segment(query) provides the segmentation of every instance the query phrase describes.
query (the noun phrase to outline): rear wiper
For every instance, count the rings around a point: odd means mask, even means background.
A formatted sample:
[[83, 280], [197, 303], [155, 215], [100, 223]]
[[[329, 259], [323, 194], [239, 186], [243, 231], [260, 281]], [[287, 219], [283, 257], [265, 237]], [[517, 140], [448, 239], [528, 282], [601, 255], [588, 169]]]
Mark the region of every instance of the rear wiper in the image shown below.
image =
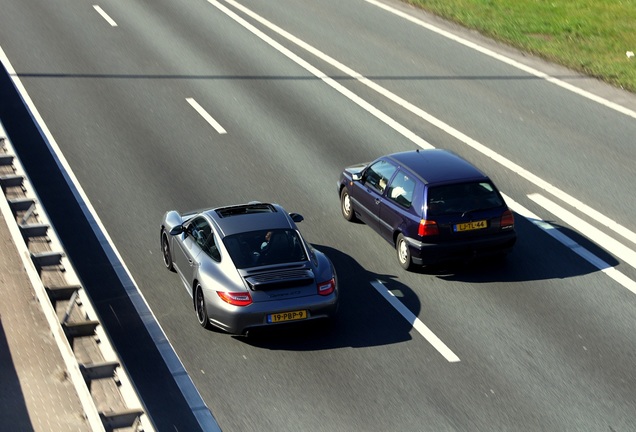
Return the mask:
[[473, 209], [464, 211], [461, 216], [461, 217], [465, 217], [466, 215], [475, 211], [482, 210], [479, 208], [475, 208]]

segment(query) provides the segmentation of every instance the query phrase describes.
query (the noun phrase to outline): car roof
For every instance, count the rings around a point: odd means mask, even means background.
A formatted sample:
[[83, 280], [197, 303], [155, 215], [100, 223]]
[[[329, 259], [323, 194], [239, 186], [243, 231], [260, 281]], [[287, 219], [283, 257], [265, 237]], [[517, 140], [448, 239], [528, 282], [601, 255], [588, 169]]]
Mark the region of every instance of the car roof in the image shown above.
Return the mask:
[[481, 179], [487, 179], [488, 177], [470, 163], [454, 153], [447, 150], [439, 149], [429, 149], [421, 150], [416, 150], [396, 153], [385, 156], [386, 158], [398, 163], [399, 165], [408, 169], [418, 176], [423, 182], [428, 184], [437, 183], [443, 183]]
[[217, 227], [223, 237], [239, 233], [268, 229], [284, 229], [295, 228], [291, 219], [286, 212], [280, 205], [268, 203], [261, 203], [259, 202], [229, 206], [211, 209], [204, 212], [209, 218], [213, 220]]

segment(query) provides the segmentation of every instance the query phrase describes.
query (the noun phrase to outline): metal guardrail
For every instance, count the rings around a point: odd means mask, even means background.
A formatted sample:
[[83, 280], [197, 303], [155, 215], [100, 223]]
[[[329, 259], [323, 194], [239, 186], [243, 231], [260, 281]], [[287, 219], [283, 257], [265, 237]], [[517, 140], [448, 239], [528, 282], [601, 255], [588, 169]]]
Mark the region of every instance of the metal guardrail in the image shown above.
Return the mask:
[[5, 217], [10, 225], [11, 214], [17, 227], [13, 231], [20, 234], [22, 238], [13, 238], [22, 253], [24, 265], [66, 364], [69, 374], [82, 403], [84, 413], [93, 431], [154, 432], [152, 423], [144, 411], [143, 406], [116, 354], [78, 277], [66, 256], [54, 229], [51, 225], [45, 211], [39, 204], [38, 197], [20, 163], [1, 123], [0, 124], [0, 186], [8, 205]]

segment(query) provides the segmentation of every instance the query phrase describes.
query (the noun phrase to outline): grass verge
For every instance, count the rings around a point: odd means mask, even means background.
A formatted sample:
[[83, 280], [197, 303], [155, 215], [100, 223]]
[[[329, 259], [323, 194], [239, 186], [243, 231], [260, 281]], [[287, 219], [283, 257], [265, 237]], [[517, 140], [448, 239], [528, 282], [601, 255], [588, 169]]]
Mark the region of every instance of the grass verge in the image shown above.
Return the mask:
[[636, 0], [406, 0], [407, 2], [439, 16], [525, 51], [599, 79], [632, 92], [636, 92], [636, 57], [628, 57], [628, 52], [636, 52]]

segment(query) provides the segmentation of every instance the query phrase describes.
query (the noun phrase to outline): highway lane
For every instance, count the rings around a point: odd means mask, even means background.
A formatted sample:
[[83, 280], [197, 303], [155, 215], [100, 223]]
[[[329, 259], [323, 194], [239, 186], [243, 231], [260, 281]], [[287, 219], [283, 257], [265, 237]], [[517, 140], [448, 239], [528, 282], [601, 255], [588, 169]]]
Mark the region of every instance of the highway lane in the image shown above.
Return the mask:
[[[302, 34], [304, 42], [342, 62], [352, 69], [474, 139], [512, 160], [552, 183], [559, 179], [562, 189], [569, 192], [576, 191], [579, 198], [587, 202], [599, 202], [600, 208], [611, 209], [622, 224], [631, 224], [631, 210], [623, 202], [624, 191], [617, 187], [616, 177], [606, 174], [594, 176], [594, 182], [581, 192], [579, 185], [588, 180], [587, 174], [595, 172], [599, 160], [604, 160], [604, 169], [629, 177], [635, 173], [629, 154], [635, 126], [631, 116], [607, 116], [607, 108], [568, 92], [559, 92], [559, 98], [554, 98], [555, 86], [501, 62], [481, 61], [483, 55], [437, 34], [427, 32], [416, 35], [418, 25], [389, 14], [368, 2], [332, 4], [333, 10], [322, 4], [318, 13], [333, 17], [316, 19], [308, 26], [299, 17], [311, 6], [293, 1], [280, 12], [271, 11], [272, 4], [262, 2], [242, 2], [258, 15], [275, 23], [284, 23], [284, 29], [293, 35]], [[418, 119], [410, 122], [406, 119], [401, 122], [423, 136], [433, 134], [432, 143], [443, 142], [465, 155], [465, 144], [456, 146], [446, 137], [437, 135]], [[576, 84], [586, 80], [577, 74], [539, 62], [525, 60], [530, 67], [538, 67], [555, 77]], [[459, 35], [470, 42], [484, 43], [486, 48], [497, 50], [501, 47], [483, 40], [468, 32]], [[323, 22], [349, 29], [346, 38], [324, 30]], [[578, 172], [563, 178], [561, 163], [565, 156]], [[509, 49], [502, 53], [520, 61], [527, 58]], [[435, 25], [437, 21], [416, 15], [422, 25]], [[390, 103], [376, 101], [374, 105], [389, 109]], [[364, 20], [358, 19], [360, 8], [366, 12]], [[634, 111], [634, 100], [626, 104]], [[405, 27], [405, 31], [394, 31], [400, 25]], [[393, 114], [399, 119], [405, 114]], [[455, 119], [461, 119], [461, 128]], [[441, 57], [444, 61], [431, 61]]]
[[[100, 5], [119, 25], [113, 29], [88, 3], [82, 8], [61, 5], [50, 11], [20, 11], [18, 2], [6, 2], [13, 20], [0, 22], [0, 41], [171, 341], [224, 430], [246, 430], [269, 427], [285, 430], [517, 430], [520, 423], [531, 429], [628, 429], [633, 398], [633, 295], [525, 220], [519, 218], [520, 243], [504, 268], [490, 266], [435, 273], [404, 273], [397, 267], [390, 246], [380, 243], [367, 227], [345, 223], [339, 216], [334, 182], [342, 166], [390, 151], [413, 148], [414, 144], [253, 36], [208, 3], [107, 3]], [[625, 138], [633, 131], [634, 121], [533, 79], [494, 80], [522, 74], [409, 26], [362, 2], [320, 5], [327, 18], [301, 21], [316, 5], [295, 3], [266, 13], [268, 18], [359, 71], [377, 77], [410, 77], [415, 69], [423, 76], [466, 77], [481, 70], [489, 79], [383, 79], [382, 84], [572, 194], [629, 226], [630, 201], [621, 199], [634, 176]], [[337, 265], [343, 289], [343, 312], [332, 329], [314, 328], [263, 335], [246, 340], [196, 328], [186, 293], [160, 266], [156, 223], [167, 208], [188, 208], [254, 199], [275, 200], [307, 216], [301, 227], [308, 239], [325, 249]], [[491, 173], [506, 194], [548, 220], [553, 217], [526, 196], [538, 188], [345, 77], [338, 81], [437, 146], [454, 149]], [[451, 365], [404, 321], [370, 284], [379, 278], [461, 358]], [[192, 96], [229, 131], [221, 136], [185, 102]], [[566, 227], [565, 232], [611, 264], [616, 260]], [[599, 150], [597, 137], [568, 131], [604, 131], [605, 146]], [[403, 40], [370, 44], [371, 33]], [[336, 77], [343, 73], [312, 59], [314, 66]], [[405, 44], [416, 37], [436, 40], [430, 44]], [[518, 114], [541, 113], [521, 123]], [[634, 278], [634, 271], [621, 263], [619, 269]], [[15, 38], [23, 28], [30, 28], [29, 37]], [[410, 53], [400, 62], [397, 50]], [[363, 34], [352, 23], [367, 28]], [[552, 114], [539, 109], [553, 106]]]

